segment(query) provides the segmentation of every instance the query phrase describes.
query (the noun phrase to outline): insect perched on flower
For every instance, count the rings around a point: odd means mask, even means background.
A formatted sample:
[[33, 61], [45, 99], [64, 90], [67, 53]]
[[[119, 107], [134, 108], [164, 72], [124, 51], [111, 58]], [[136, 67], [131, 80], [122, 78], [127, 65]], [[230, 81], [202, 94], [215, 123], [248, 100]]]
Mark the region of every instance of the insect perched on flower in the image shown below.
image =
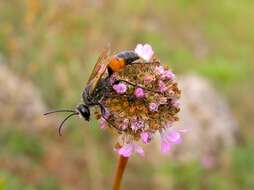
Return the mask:
[[[124, 69], [128, 65], [132, 65], [136, 59], [137, 60], [141, 58], [135, 51], [123, 51], [113, 55], [111, 55], [109, 45], [102, 53], [99, 58], [90, 76], [87, 84], [82, 94], [82, 98], [83, 102], [77, 106], [75, 110], [64, 109], [56, 110], [51, 111], [44, 114], [46, 115], [58, 112], [70, 112], [71, 114], [66, 117], [59, 126], [59, 135], [61, 135], [61, 129], [66, 120], [75, 115], [79, 115], [89, 122], [90, 116], [90, 107], [97, 106], [100, 108], [104, 120], [107, 121], [109, 120], [105, 116], [106, 110], [105, 106], [101, 102], [101, 100], [104, 96], [107, 90], [111, 83], [110, 80], [112, 79], [111, 75], [116, 72], [119, 72]], [[114, 84], [114, 89], [120, 93], [125, 93], [126, 89], [126, 85], [122, 83]], [[114, 127], [113, 123], [110, 125]]]
[[161, 137], [161, 149], [162, 153], [167, 153], [171, 149], [172, 145], [181, 143], [181, 131], [177, 130], [172, 127], [173, 123], [178, 120], [177, 113], [180, 111], [178, 99], [180, 98], [180, 91], [175, 80], [175, 74], [166, 66], [161, 64], [160, 60], [155, 56], [151, 46], [147, 44], [138, 44], [134, 51], [124, 51], [111, 56], [110, 49], [106, 49], [101, 55], [98, 60], [89, 79], [88, 83], [82, 94], [83, 102], [77, 106], [76, 110], [57, 110], [46, 113], [47, 114], [58, 112], [71, 112], [71, 114], [65, 118], [59, 127], [59, 132], [61, 136], [61, 128], [66, 120], [73, 115], [79, 115], [89, 122], [90, 114], [90, 108], [95, 106], [95, 112], [96, 118], [100, 120], [101, 129], [109, 128], [116, 131], [119, 135], [119, 140], [114, 147], [117, 153], [125, 157], [128, 157], [135, 152], [143, 156], [144, 152], [142, 148], [139, 144], [140, 141], [147, 145], [158, 131]]

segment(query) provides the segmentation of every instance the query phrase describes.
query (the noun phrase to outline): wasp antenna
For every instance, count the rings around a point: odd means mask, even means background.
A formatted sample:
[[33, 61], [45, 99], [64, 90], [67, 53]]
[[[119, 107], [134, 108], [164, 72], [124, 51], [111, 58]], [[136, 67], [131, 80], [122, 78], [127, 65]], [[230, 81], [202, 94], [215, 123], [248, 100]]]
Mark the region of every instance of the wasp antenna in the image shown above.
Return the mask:
[[59, 110], [52, 110], [43, 114], [44, 115], [48, 115], [53, 113], [62, 112], [69, 112], [74, 113], [77, 111], [65, 109], [61, 109]]
[[62, 128], [64, 123], [71, 117], [75, 115], [79, 115], [78, 114], [76, 111], [75, 113], [73, 113], [69, 115], [63, 120], [59, 126], [58, 130], [59, 136], [62, 136], [61, 131]]

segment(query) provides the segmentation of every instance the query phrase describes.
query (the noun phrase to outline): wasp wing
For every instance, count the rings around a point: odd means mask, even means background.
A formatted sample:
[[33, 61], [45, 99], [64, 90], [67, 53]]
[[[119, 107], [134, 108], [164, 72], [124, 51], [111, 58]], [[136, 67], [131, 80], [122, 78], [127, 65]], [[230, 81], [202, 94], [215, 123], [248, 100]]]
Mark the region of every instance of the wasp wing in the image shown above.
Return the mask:
[[110, 46], [108, 45], [101, 54], [98, 59], [88, 80], [87, 87], [85, 88], [89, 91], [88, 92], [90, 96], [94, 91], [99, 81], [105, 72], [106, 70], [111, 57], [111, 53]]

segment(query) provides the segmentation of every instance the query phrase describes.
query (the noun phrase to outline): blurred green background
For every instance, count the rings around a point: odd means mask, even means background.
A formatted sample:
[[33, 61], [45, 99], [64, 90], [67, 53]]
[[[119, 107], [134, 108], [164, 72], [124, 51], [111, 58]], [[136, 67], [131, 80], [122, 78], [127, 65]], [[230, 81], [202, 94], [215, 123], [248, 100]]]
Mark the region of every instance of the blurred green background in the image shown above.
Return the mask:
[[[249, 190], [254, 189], [254, 133], [253, 125], [254, 121], [254, 63], [254, 0], [235, 1], [231, 0], [216, 0], [212, 1], [196, 0], [141, 0], [137, 1], [95, 0], [1, 0], [0, 5], [0, 55], [9, 69], [23, 80], [32, 82], [45, 104], [49, 108], [71, 108], [79, 102], [81, 92], [100, 51], [109, 41], [114, 50], [133, 49], [137, 43], [149, 43], [163, 62], [170, 64], [176, 74], [181, 75], [191, 72], [195, 72], [209, 79], [216, 88], [227, 100], [232, 112], [240, 127], [237, 136], [236, 145], [226, 153], [227, 162], [221, 161], [219, 165], [209, 170], [205, 169], [199, 161], [195, 160], [188, 163], [182, 163], [176, 160], [164, 162], [153, 167], [148, 159], [135, 156], [131, 159], [124, 180], [123, 189], [169, 189], [180, 190], [184, 189], [239, 190]], [[63, 117], [53, 118], [53, 123], [46, 124], [44, 117], [35, 123], [22, 121], [22, 112], [13, 119], [7, 121], [3, 114], [9, 112], [1, 107], [0, 128], [0, 190], [34, 190], [105, 189], [110, 189], [112, 181], [112, 176], [115, 166], [116, 156], [112, 149], [111, 134], [96, 128], [97, 124], [94, 120], [88, 124], [80, 120], [69, 121], [62, 137], [58, 137], [55, 128], [58, 123]], [[8, 105], [15, 110], [15, 103]]]

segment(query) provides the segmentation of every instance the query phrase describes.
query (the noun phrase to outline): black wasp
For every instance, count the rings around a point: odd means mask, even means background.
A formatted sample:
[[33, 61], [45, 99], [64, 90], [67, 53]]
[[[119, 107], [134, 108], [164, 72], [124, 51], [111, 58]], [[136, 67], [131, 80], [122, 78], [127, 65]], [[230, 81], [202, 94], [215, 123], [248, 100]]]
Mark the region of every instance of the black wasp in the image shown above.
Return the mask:
[[[78, 115], [82, 117], [88, 122], [90, 118], [90, 108], [94, 106], [99, 106], [101, 110], [103, 118], [106, 111], [104, 107], [100, 102], [100, 101], [104, 94], [109, 84], [108, 78], [115, 72], [119, 72], [127, 65], [129, 65], [140, 58], [134, 51], [123, 51], [116, 54], [112, 55], [109, 47], [107, 47], [101, 54], [98, 59], [90, 76], [87, 84], [82, 94], [82, 98], [83, 102], [77, 106], [75, 110], [63, 109], [57, 110], [53, 110], [43, 114], [46, 115], [58, 112], [70, 112], [71, 114], [66, 117], [61, 123], [58, 129], [60, 137], [61, 135], [61, 129], [64, 123], [71, 117], [75, 115]], [[106, 77], [105, 76], [106, 70], [108, 73]], [[108, 119], [104, 118], [106, 121]]]

